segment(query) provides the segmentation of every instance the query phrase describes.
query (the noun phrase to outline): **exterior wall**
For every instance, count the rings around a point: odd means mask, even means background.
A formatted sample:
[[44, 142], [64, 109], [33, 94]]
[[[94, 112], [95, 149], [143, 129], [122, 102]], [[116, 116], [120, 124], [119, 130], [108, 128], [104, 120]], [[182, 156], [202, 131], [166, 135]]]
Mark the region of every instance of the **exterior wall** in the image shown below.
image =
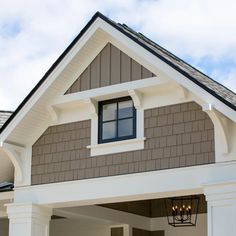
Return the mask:
[[66, 94], [97, 88], [126, 82], [147, 78], [155, 76], [155, 75], [131, 58], [114, 46], [112, 44], [108, 43], [100, 53], [96, 57], [80, 76], [67, 91]]
[[8, 236], [9, 228], [9, 220], [7, 219], [0, 219], [0, 236]]
[[49, 127], [33, 146], [32, 151], [32, 178], [31, 185], [82, 179], [133, 173], [164, 169], [206, 164], [215, 162], [214, 143], [214, 129], [211, 121], [207, 114], [202, 111], [200, 106], [193, 102], [189, 103], [174, 105], [146, 110], [145, 113], [144, 129], [146, 138], [144, 150], [126, 152], [122, 153], [91, 157], [89, 151], [86, 146], [90, 144], [90, 137], [91, 129], [89, 120], [60, 125]]
[[62, 219], [58, 220], [52, 220], [50, 224], [50, 236], [66, 236], [64, 235], [71, 236], [95, 236], [93, 235], [100, 236], [110, 236], [110, 230], [108, 226], [95, 224], [89, 224], [83, 221], [81, 223], [80, 220]]
[[[166, 217], [156, 218], [152, 219], [151, 226], [153, 231], [148, 231], [135, 228], [133, 230], [133, 236], [190, 236], [188, 235], [195, 236], [207, 236], [207, 214], [199, 214], [197, 223], [197, 227], [179, 227], [181, 228], [173, 227], [168, 225]], [[71, 236], [95, 236], [93, 235], [100, 236], [122, 236], [122, 230], [115, 230], [111, 231], [108, 226], [89, 224], [81, 225], [78, 220], [61, 219], [63, 220], [55, 220], [51, 221], [50, 226], [50, 236], [62, 236], [66, 235]], [[7, 236], [9, 234], [3, 234], [3, 236]]]
[[207, 236], [207, 214], [199, 214], [198, 216], [197, 223], [196, 227], [175, 227], [168, 225], [166, 217], [162, 217], [154, 218], [151, 220], [151, 225], [152, 231], [160, 230], [164, 230], [165, 232], [164, 236]]

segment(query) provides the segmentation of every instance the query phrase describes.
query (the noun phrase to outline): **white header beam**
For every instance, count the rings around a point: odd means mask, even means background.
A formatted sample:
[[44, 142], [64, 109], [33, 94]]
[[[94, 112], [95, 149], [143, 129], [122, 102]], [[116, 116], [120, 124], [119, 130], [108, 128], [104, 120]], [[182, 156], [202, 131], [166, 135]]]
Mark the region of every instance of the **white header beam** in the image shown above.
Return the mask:
[[125, 201], [146, 199], [195, 194], [199, 194], [203, 193], [203, 184], [222, 181], [224, 179], [225, 181], [229, 180], [236, 179], [236, 162], [229, 163], [219, 163], [207, 165], [164, 170], [116, 176], [91, 179], [66, 182], [17, 188], [15, 190], [15, 202], [25, 202], [32, 201], [39, 204], [50, 205], [57, 207], [86, 205]]

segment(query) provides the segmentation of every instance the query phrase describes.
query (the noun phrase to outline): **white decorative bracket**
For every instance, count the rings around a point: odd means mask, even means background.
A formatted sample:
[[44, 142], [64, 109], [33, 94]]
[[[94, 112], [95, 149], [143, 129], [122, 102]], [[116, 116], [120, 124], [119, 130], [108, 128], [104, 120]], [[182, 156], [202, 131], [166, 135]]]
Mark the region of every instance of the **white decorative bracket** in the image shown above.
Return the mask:
[[128, 93], [132, 99], [135, 107], [137, 109], [142, 109], [142, 101], [143, 95], [140, 91], [134, 90], [129, 90]]
[[56, 122], [56, 120], [57, 122], [59, 117], [59, 113], [58, 109], [53, 106], [49, 105], [48, 104], [47, 109], [51, 117], [52, 121]]
[[178, 89], [180, 96], [180, 98], [184, 100], [186, 100], [188, 97], [189, 92], [188, 89], [187, 89], [181, 85], [179, 83], [178, 85], [179, 91]]
[[228, 129], [228, 120], [226, 117], [222, 117], [222, 115], [215, 109], [213, 104], [207, 103], [208, 104], [203, 104], [202, 107], [203, 111], [206, 112], [212, 121], [214, 125], [215, 129], [214, 128], [215, 135], [216, 149], [221, 149], [221, 153], [223, 154], [227, 154], [229, 151]]
[[92, 117], [97, 117], [98, 115], [98, 102], [95, 100], [91, 98], [86, 99], [84, 100], [85, 104], [88, 104], [90, 108], [89, 107], [89, 112]]
[[26, 153], [26, 149], [25, 147], [14, 144], [12, 144], [5, 142], [1, 142], [0, 145], [1, 147], [8, 156], [13, 164], [15, 169], [15, 182], [14, 180], [15, 186], [22, 186], [28, 184], [26, 176], [27, 170], [27, 168], [29, 168], [26, 163], [27, 163], [26, 158], [27, 157]]

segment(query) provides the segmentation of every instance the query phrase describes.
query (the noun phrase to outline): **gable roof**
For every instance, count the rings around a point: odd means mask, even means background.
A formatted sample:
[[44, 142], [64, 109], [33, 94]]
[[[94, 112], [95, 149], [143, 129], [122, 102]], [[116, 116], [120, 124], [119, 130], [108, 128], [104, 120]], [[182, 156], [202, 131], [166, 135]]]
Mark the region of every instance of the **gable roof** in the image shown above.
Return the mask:
[[69, 52], [72, 48], [79, 40], [89, 28], [93, 24], [97, 18], [100, 18], [115, 28], [135, 42], [163, 61], [186, 77], [193, 82], [212, 95], [232, 109], [236, 111], [236, 94], [232, 91], [198, 70], [176, 56], [171, 53], [142, 34], [135, 31], [130, 28], [124, 24], [117, 23], [108, 18], [99, 12], [97, 12], [71, 43], [59, 57], [32, 90], [26, 97], [9, 118], [0, 128], [0, 134], [4, 130], [13, 119], [27, 102], [44, 82], [52, 72]]
[[232, 91], [203, 73], [186, 62], [171, 53], [145, 36], [141, 33], [134, 31], [125, 24], [116, 24], [119, 26], [126, 32], [131, 36], [135, 38], [137, 43], [144, 47], [149, 51], [172, 67], [185, 76], [193, 82], [201, 87], [208, 92], [227, 105], [236, 111], [236, 94]]

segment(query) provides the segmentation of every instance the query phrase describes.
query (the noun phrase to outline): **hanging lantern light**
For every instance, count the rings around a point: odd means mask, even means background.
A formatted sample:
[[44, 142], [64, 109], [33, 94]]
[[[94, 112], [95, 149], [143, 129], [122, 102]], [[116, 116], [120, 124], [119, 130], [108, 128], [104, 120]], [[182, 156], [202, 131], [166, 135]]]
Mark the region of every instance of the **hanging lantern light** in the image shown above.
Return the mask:
[[168, 224], [175, 227], [192, 226], [196, 226], [197, 218], [199, 203], [199, 197], [197, 196], [190, 196], [186, 197], [181, 197], [169, 198], [165, 199], [166, 212], [168, 221]]

